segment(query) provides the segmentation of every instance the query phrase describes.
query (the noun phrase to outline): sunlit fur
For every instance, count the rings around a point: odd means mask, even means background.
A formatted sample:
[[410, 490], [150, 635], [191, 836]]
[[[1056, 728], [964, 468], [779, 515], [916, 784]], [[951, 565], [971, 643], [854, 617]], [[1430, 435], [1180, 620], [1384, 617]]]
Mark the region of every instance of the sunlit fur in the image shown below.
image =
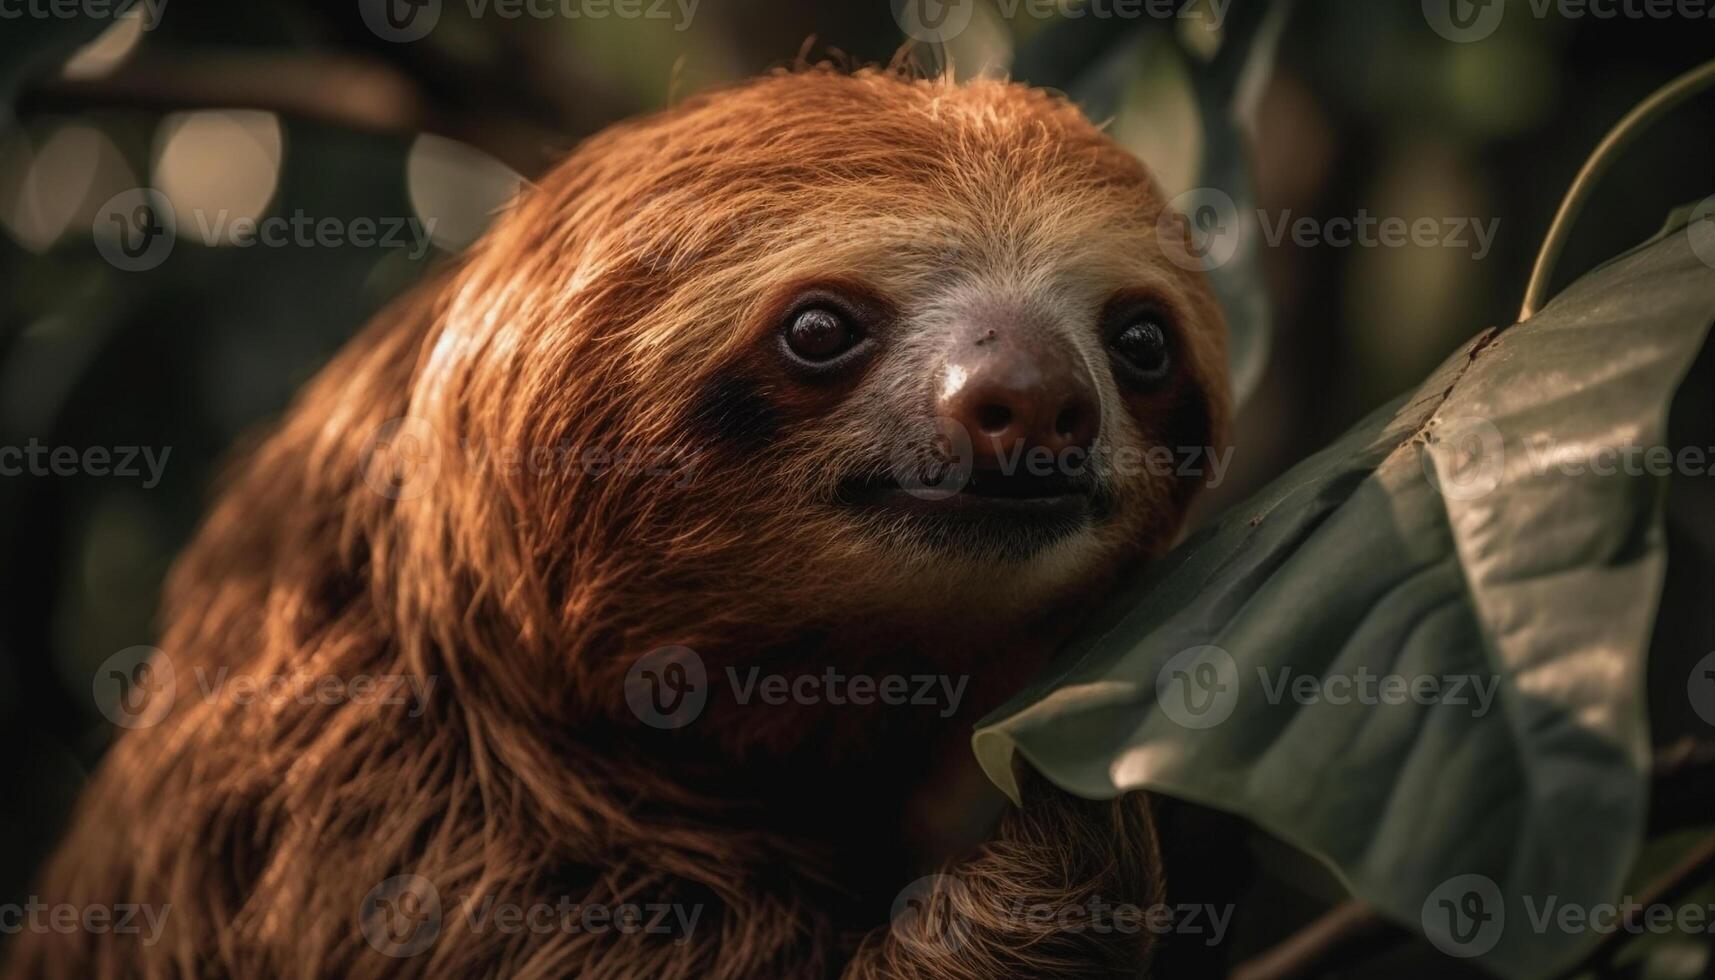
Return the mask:
[[[113, 936], [22, 936], [12, 966], [19, 976], [526, 975], [729, 977], [864, 974], [982, 976], [1090, 972], [1095, 936], [1027, 936], [986, 920], [959, 950], [919, 950], [885, 928], [892, 891], [910, 879], [899, 814], [934, 771], [925, 756], [962, 742], [972, 716], [1027, 672], [1117, 569], [1160, 552], [1177, 533], [1191, 489], [1172, 475], [1109, 475], [1115, 514], [1028, 556], [993, 561], [939, 548], [833, 502], [838, 482], [928, 432], [948, 331], [977, 302], [1024, 304], [1077, 351], [1098, 381], [1109, 446], [1221, 444], [1226, 424], [1224, 328], [1206, 283], [1163, 259], [1157, 240], [1163, 198], [1143, 167], [1060, 98], [992, 80], [963, 85], [817, 67], [778, 73], [597, 134], [520, 197], [467, 256], [388, 309], [309, 385], [282, 423], [246, 455], [169, 581], [162, 646], [180, 678], [180, 700], [167, 722], [120, 737], [86, 794], [69, 837], [37, 890], [45, 901], [171, 903], [169, 928], [157, 947]], [[758, 663], [780, 671], [970, 670], [976, 694], [954, 719], [882, 710], [721, 705], [679, 733], [642, 728], [623, 701], [624, 674], [639, 654], [666, 644], [690, 645], [710, 664]], [[374, 884], [401, 872], [425, 875], [447, 896], [706, 903], [698, 933], [685, 945], [600, 935], [474, 933], [450, 910], [433, 950], [403, 961], [378, 955], [357, 932], [357, 909]], [[960, 865], [979, 894], [1069, 895], [1100, 888], [1115, 901], [1156, 894], [1151, 832], [1123, 807], [1102, 807], [1088, 834], [1054, 833], [1027, 809], [1012, 843]], [[792, 381], [770, 344], [783, 306], [801, 285], [834, 279], [871, 289], [899, 313], [862, 376], [815, 389]], [[438, 682], [424, 715], [393, 704], [234, 705], [193, 697], [196, 666], [256, 676], [416, 674]], [[1165, 390], [1122, 392], [1096, 324], [1103, 303], [1121, 289], [1154, 293], [1177, 321], [1180, 372]], [[507, 466], [534, 447], [646, 452], [677, 465], [591, 475], [576, 466]], [[376, 431], [404, 416], [433, 452], [412, 474]], [[758, 409], [758, 432], [734, 426], [734, 409]], [[1142, 962], [1141, 940], [1119, 962]]]

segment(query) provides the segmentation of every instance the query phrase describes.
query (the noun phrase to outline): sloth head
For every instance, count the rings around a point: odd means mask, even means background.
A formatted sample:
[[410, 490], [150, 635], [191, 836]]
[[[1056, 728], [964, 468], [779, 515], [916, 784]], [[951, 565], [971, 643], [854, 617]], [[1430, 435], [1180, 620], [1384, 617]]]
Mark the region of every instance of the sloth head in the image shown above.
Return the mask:
[[1003, 626], [1047, 611], [1129, 561], [1159, 553], [1176, 533], [1198, 478], [1176, 465], [1186, 448], [1219, 446], [1226, 425], [1225, 328], [1208, 284], [1163, 249], [1164, 199], [1145, 167], [1060, 98], [1007, 82], [954, 85], [871, 70], [850, 74], [818, 69], [773, 75], [600, 133], [518, 200], [445, 287], [437, 327], [427, 338], [407, 410], [461, 448], [439, 486], [464, 489], [399, 502], [406, 516], [436, 523], [418, 541], [453, 541], [478, 519], [513, 539], [505, 550], [572, 619], [607, 582], [648, 606], [649, 619], [694, 634], [715, 624], [838, 618], [869, 622], [955, 613]]

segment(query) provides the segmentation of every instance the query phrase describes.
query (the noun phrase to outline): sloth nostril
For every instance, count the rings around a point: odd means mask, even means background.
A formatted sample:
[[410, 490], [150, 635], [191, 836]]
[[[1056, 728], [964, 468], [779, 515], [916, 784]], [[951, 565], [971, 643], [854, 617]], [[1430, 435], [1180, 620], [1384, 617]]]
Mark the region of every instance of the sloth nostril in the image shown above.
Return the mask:
[[1072, 438], [1076, 433], [1080, 420], [1080, 413], [1077, 406], [1073, 405], [1065, 408], [1060, 412], [1055, 421], [1055, 428], [1056, 434], [1063, 438]]
[[979, 408], [977, 422], [983, 432], [993, 435], [998, 435], [1004, 432], [1010, 425], [1012, 421], [1012, 411], [1004, 405], [994, 404], [988, 404]]

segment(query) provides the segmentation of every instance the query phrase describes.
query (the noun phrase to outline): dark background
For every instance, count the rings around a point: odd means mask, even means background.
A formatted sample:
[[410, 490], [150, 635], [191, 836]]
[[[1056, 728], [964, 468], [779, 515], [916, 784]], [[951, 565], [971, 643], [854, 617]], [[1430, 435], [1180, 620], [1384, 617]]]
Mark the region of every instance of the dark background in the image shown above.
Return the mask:
[[[860, 62], [890, 60], [904, 39], [885, 0], [702, 0], [688, 28], [658, 20], [475, 17], [453, 0], [428, 38], [396, 45], [367, 30], [356, 2], [247, 4], [169, 0], [159, 25], [144, 33], [116, 25], [67, 77], [60, 66], [105, 24], [32, 17], [0, 22], [0, 445], [172, 447], [160, 485], [118, 477], [0, 477], [0, 745], [11, 779], [0, 813], [0, 901], [20, 897], [112, 732], [91, 694], [96, 666], [120, 649], [153, 642], [159, 582], [203, 509], [218, 462], [243, 434], [276, 415], [293, 392], [367, 317], [445, 254], [378, 247], [206, 247], [183, 227], [171, 258], [150, 272], [121, 272], [96, 254], [90, 230], [102, 203], [126, 188], [153, 183], [235, 214], [386, 218], [438, 214], [445, 230], [482, 201], [464, 188], [495, 182], [497, 168], [416, 133], [429, 130], [480, 148], [526, 173], [602, 125], [791, 61], [812, 37], [815, 56], [837, 50]], [[1463, 248], [1266, 247], [1263, 260], [1273, 317], [1272, 353], [1262, 385], [1241, 416], [1233, 473], [1205, 509], [1235, 502], [1426, 374], [1469, 335], [1515, 319], [1533, 258], [1570, 178], [1613, 121], [1668, 79], [1715, 55], [1715, 21], [1536, 17], [1518, 0], [1493, 38], [1457, 45], [1432, 32], [1417, 0], [1306, 0], [1291, 13], [1260, 107], [1253, 159], [1257, 204], [1274, 215], [1498, 218], [1494, 250], [1479, 260]], [[1670, 116], [1620, 160], [1580, 222], [1560, 265], [1560, 283], [1651, 235], [1671, 208], [1715, 194], [1715, 95]], [[1673, 611], [1706, 603], [1715, 585], [1715, 476], [1678, 480], [1670, 507], [1674, 549], [1657, 657], [1688, 664], [1715, 648], [1708, 618]], [[1132, 89], [1114, 125], [1174, 182], [1200, 140], [1166, 83]], [[978, 0], [981, 19], [955, 66], [965, 75], [1054, 29], [1051, 19], [997, 16], [993, 0]], [[1319, 873], [1277, 855], [1277, 882], [1259, 893], [1282, 910], [1276, 934], [1330, 896]], [[1676, 442], [1715, 446], [1708, 351], [1675, 408]], [[1683, 699], [1683, 671], [1671, 675], [1654, 707], [1664, 736], [1696, 725]], [[1086, 66], [1065, 62], [1032, 81], [1063, 85]], [[266, 114], [182, 117], [187, 110], [262, 109]]]

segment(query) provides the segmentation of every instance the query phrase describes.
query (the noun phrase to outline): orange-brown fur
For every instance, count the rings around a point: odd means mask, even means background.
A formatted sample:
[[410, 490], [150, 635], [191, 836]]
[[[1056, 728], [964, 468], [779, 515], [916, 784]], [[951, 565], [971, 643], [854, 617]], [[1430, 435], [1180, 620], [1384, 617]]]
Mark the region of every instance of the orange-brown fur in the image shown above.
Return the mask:
[[[973, 937], [952, 950], [887, 924], [888, 902], [916, 874], [905, 822], [934, 767], [930, 745], [959, 748], [972, 718], [1030, 669], [1115, 570], [1160, 552], [1180, 527], [1186, 493], [1170, 478], [1126, 480], [1115, 519], [1060, 551], [1015, 566], [961, 561], [879, 535], [858, 535], [825, 501], [845, 462], [878, 448], [865, 418], [908, 396], [898, 379], [807, 391], [774, 374], [760, 345], [794, 286], [819, 277], [848, 277], [903, 307], [920, 303], [965, 269], [978, 290], [1034, 289], [1083, 310], [1114, 286], [1157, 290], [1184, 318], [1184, 378], [1169, 394], [1115, 401], [1113, 437], [1145, 445], [1221, 440], [1226, 413], [1222, 327], [1207, 286], [1151, 251], [1163, 200], [1144, 169], [1061, 99], [1000, 81], [963, 85], [818, 68], [777, 74], [596, 135], [527, 192], [468, 255], [387, 310], [307, 388], [283, 422], [243, 463], [169, 581], [162, 648], [184, 680], [198, 666], [257, 676], [409, 675], [438, 681], [423, 714], [392, 704], [237, 704], [183, 697], [165, 722], [121, 737], [105, 761], [39, 891], [46, 901], [170, 903], [169, 927], [157, 946], [113, 936], [24, 936], [11, 963], [17, 976], [982, 976], [1127, 972], [1143, 962], [1146, 945], [1022, 924], [997, 911], [1015, 899], [1149, 901], [1160, 888], [1148, 815], [1135, 801], [1089, 805], [1037, 783], [988, 845], [946, 866]], [[742, 707], [712, 699], [706, 717], [677, 732], [639, 725], [623, 699], [626, 672], [639, 654], [672, 643], [695, 648], [714, 673], [729, 663], [793, 670], [971, 672], [974, 693], [955, 719], [902, 709]], [[447, 899], [693, 902], [705, 909], [690, 942], [608, 934], [512, 935], [476, 930], [450, 910], [431, 949], [402, 960], [378, 954], [357, 928], [365, 893], [394, 874], [421, 874]], [[737, 369], [771, 410], [774, 430], [752, 450], [722, 443], [697, 417], [708, 379]], [[649, 449], [681, 463], [670, 475], [506, 466], [503, 449], [560, 446]], [[400, 416], [437, 439], [432, 482], [413, 486], [371, 437]], [[1202, 420], [1197, 435], [1170, 430], [1181, 402]], [[410, 492], [376, 492], [392, 476]]]

